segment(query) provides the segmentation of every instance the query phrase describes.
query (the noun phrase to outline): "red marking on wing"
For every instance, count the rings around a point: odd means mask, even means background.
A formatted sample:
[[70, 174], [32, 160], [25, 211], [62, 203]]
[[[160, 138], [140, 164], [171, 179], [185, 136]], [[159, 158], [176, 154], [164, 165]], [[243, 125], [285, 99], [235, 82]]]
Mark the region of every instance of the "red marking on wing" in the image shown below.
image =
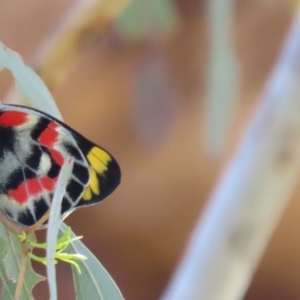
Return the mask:
[[26, 187], [23, 182], [23, 184], [19, 185], [17, 189], [13, 190], [10, 190], [8, 193], [9, 197], [13, 198], [15, 201], [21, 204], [27, 203], [28, 199]]
[[55, 130], [58, 126], [58, 125], [52, 122], [48, 125], [48, 126], [41, 134], [38, 139], [41, 144], [50, 147], [54, 146], [53, 145], [56, 141], [58, 137], [59, 133]]
[[50, 148], [49, 150], [50, 154], [55, 161], [55, 162], [61, 166], [62, 166], [64, 162], [64, 158], [60, 152], [52, 148], [53, 147], [55, 142], [57, 141], [59, 134], [56, 130], [56, 129], [59, 125], [53, 122], [51, 122], [45, 130], [40, 135], [38, 140], [41, 144]]
[[35, 195], [41, 193], [42, 189], [41, 185], [40, 184], [40, 183], [37, 178], [34, 178], [26, 181], [27, 184], [29, 195]]
[[56, 129], [58, 126], [56, 123], [52, 122], [50, 124], [49, 122], [48, 128], [53, 129], [51, 130], [56, 130]]
[[43, 189], [43, 188], [49, 192], [53, 192], [56, 182], [58, 177], [52, 179], [46, 176], [43, 177], [30, 179], [23, 183], [19, 185], [17, 189], [13, 190], [10, 190], [8, 193], [9, 197], [13, 198], [15, 201], [21, 204], [26, 204], [28, 200], [28, 197], [27, 192], [28, 190], [29, 196], [29, 197], [33, 197], [42, 193]]
[[23, 112], [15, 111], [9, 111], [2, 113], [0, 116], [0, 125], [9, 127], [10, 126], [14, 126], [23, 125], [25, 122], [26, 124], [28, 114]]
[[57, 177], [52, 179], [46, 176], [45, 176], [41, 178], [41, 182], [44, 188], [48, 190], [49, 191], [53, 191], [55, 186], [56, 180], [57, 182]]
[[58, 165], [62, 166], [64, 162], [64, 159], [61, 153], [54, 149], [50, 149], [50, 154]]

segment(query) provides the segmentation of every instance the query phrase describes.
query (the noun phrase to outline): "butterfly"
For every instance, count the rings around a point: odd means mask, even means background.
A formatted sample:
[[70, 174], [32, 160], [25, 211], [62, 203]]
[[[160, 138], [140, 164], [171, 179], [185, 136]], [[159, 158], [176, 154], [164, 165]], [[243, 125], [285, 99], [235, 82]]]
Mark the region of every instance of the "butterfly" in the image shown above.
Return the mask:
[[[59, 173], [65, 161], [70, 158], [74, 161], [71, 175], [66, 188], [61, 207], [61, 215], [62, 219], [75, 209], [79, 207], [95, 204], [113, 192], [120, 182], [121, 176], [120, 167], [112, 155], [102, 148], [96, 145], [62, 122], [47, 114], [32, 108], [16, 105], [0, 104], [0, 210], [4, 216], [21, 228], [28, 228], [36, 224], [50, 208], [52, 199]], [[46, 222], [39, 228], [46, 228]]]

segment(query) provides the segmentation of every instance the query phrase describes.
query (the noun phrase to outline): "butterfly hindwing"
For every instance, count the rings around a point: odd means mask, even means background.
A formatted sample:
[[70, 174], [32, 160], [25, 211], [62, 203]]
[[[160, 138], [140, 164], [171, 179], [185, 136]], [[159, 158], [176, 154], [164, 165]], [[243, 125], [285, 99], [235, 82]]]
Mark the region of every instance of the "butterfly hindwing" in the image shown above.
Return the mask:
[[0, 146], [0, 209], [10, 219], [22, 227], [29, 227], [35, 224], [47, 211], [50, 207], [57, 179], [61, 168], [65, 160], [70, 157], [74, 160], [74, 164], [71, 177], [68, 183], [62, 204], [61, 213], [63, 217], [70, 213], [76, 207], [93, 204], [101, 200], [113, 191], [120, 182], [120, 169], [114, 158], [103, 149], [97, 146], [69, 127], [61, 122], [48, 115], [33, 109], [11, 105], [0, 105], [0, 135], [2, 142]]
[[103, 199], [111, 193], [117, 186], [119, 184], [121, 175], [119, 166], [115, 159], [106, 151], [100, 147], [87, 140], [83, 137], [78, 134], [75, 138], [78, 143], [78, 147], [79, 147], [86, 158], [89, 166], [90, 181], [83, 194], [80, 200], [75, 207], [90, 205], [98, 202]]
[[[68, 126], [56, 120], [57, 123], [63, 125], [62, 129], [72, 136], [75, 142], [76, 147], [69, 143], [64, 143], [63, 148], [65, 153], [66, 152], [75, 159], [75, 162], [72, 173], [72, 177], [82, 181], [87, 172], [89, 176], [89, 181], [81, 197], [74, 206], [74, 208], [94, 204], [100, 201], [113, 192], [120, 182], [121, 174], [120, 168], [118, 164], [111, 154], [110, 155], [107, 151], [88, 140], [80, 134]], [[69, 184], [66, 192], [75, 193], [76, 189], [76, 180], [73, 184]], [[83, 156], [89, 168], [87, 168], [81, 164], [75, 163], [82, 159]], [[75, 195], [71, 195], [71, 199], [75, 199]], [[65, 213], [64, 207], [61, 213]]]

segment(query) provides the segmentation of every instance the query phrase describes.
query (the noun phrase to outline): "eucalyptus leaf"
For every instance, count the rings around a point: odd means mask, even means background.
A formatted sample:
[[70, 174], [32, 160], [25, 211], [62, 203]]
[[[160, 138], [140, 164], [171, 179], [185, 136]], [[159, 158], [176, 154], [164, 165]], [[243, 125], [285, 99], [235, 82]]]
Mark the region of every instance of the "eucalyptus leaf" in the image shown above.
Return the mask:
[[[16, 278], [9, 278], [6, 271], [4, 262], [8, 249], [6, 241], [2, 238], [0, 238], [0, 276], [2, 284], [2, 297], [0, 298], [7, 299], [13, 299], [14, 295], [14, 291], [16, 286]], [[3, 227], [2, 223], [1, 225], [0, 223], [0, 227]]]
[[[119, 289], [113, 280], [105, 269], [96, 258], [84, 244], [79, 241], [74, 241], [67, 249], [67, 253], [78, 253], [88, 258], [83, 261], [78, 261], [78, 264], [81, 270], [81, 274], [78, 273], [76, 269], [72, 267], [73, 269], [73, 277], [75, 285], [76, 297], [77, 300], [84, 300], [88, 299], [99, 300], [122, 300], [124, 299]], [[67, 229], [66, 225], [62, 223], [61, 230], [61, 234]], [[75, 233], [71, 233], [71, 237], [75, 237]]]
[[19, 54], [9, 49], [0, 42], [0, 70], [3, 68], [7, 68], [13, 75], [16, 87], [22, 94], [35, 108], [48, 113], [50, 112], [55, 117], [61, 120], [62, 118], [60, 113], [48, 89], [41, 79], [30, 67], [26, 66]]
[[50, 296], [50, 300], [57, 300], [57, 293], [56, 276], [54, 260], [55, 255], [56, 251], [56, 245], [58, 233], [61, 222], [61, 204], [65, 193], [66, 187], [71, 176], [72, 169], [74, 164], [74, 160], [68, 159], [63, 165], [59, 174], [51, 206], [50, 214], [48, 223], [47, 238], [47, 275], [49, 287]]
[[[11, 232], [0, 222], [0, 275], [2, 283], [2, 294], [1, 299], [9, 300], [14, 299], [14, 295], [18, 278], [21, 255], [21, 251], [20, 242], [18, 238], [15, 234]], [[29, 259], [27, 259], [26, 266], [24, 282], [23, 283], [21, 296], [19, 300], [33, 300], [32, 291], [33, 288], [36, 284], [45, 279], [45, 278], [37, 274], [32, 268], [31, 263]]]

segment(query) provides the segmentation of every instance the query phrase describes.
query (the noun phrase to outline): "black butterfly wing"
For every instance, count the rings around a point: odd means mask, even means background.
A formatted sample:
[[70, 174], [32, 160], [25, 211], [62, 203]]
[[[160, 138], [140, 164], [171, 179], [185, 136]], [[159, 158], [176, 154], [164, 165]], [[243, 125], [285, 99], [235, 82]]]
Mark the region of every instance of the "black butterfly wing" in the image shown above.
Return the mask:
[[[61, 166], [67, 157], [73, 158], [74, 164], [71, 177], [63, 199], [61, 213], [63, 218], [77, 207], [93, 204], [98, 202], [107, 196], [118, 186], [121, 176], [120, 168], [115, 159], [106, 151], [88, 140], [68, 126], [45, 113], [26, 107], [11, 105], [1, 105], [0, 113], [9, 112], [10, 120], [5, 126], [1, 125], [1, 114], [0, 118], [0, 134], [4, 145], [0, 151], [0, 168], [5, 171], [3, 176], [7, 179], [2, 191], [0, 182], [0, 200], [3, 205], [1, 210], [11, 219], [22, 227], [29, 227], [35, 224], [46, 212], [50, 208], [55, 185]], [[7, 161], [1, 163], [2, 152], [7, 151], [7, 147], [10, 147], [9, 153], [14, 162], [14, 168], [9, 168]], [[10, 191], [14, 191], [14, 195], [22, 201], [9, 197]], [[9, 134], [3, 135], [1, 128], [9, 131]], [[20, 121], [20, 117], [25, 118]], [[7, 140], [2, 139], [6, 136]]]

